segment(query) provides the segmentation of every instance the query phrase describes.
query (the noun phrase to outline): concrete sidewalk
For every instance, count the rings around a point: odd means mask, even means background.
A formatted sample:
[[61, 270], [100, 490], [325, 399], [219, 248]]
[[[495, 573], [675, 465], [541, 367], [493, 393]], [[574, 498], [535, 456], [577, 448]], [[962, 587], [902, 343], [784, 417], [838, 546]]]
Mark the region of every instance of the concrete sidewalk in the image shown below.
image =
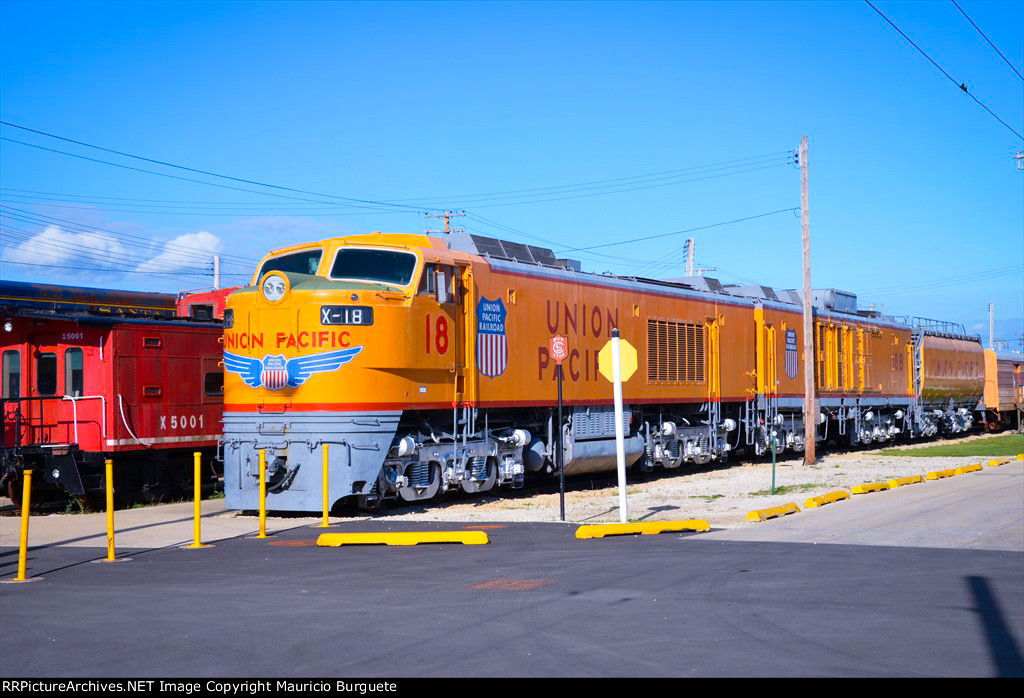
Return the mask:
[[[148, 549], [191, 544], [193, 540], [193, 502], [181, 502], [169, 504], [119, 510], [114, 513], [116, 548]], [[106, 548], [106, 513], [101, 512], [84, 514], [56, 514], [30, 517], [29, 547], [60, 546], [91, 548]], [[258, 518], [254, 516], [239, 516], [236, 512], [226, 511], [224, 499], [203, 500], [200, 504], [202, 542], [207, 543], [256, 533], [258, 529]], [[267, 533], [317, 524], [322, 521], [322, 517], [267, 517]], [[0, 547], [15, 547], [19, 545], [20, 517], [0, 517]]]
[[[761, 523], [722, 528], [713, 517], [707, 517], [714, 531], [701, 535], [716, 540], [821, 543], [1024, 551], [1024, 461], [1017, 461], [962, 476], [857, 497], [816, 509], [806, 509], [803, 496], [794, 495], [792, 499], [803, 510], [798, 514]], [[193, 506], [191, 501], [115, 511], [116, 547], [120, 550], [156, 549], [191, 544], [193, 537]], [[72, 547], [106, 550], [106, 513], [85, 514], [56, 514], [30, 517], [29, 548]], [[257, 533], [258, 517], [227, 510], [223, 499], [201, 501], [202, 542], [209, 543]], [[428, 522], [440, 519], [429, 506], [420, 512], [396, 511], [398, 515], [331, 517], [332, 524], [371, 526], [399, 526], [411, 522]], [[266, 519], [268, 533], [319, 525], [321, 516], [270, 516]], [[0, 548], [17, 548], [20, 520], [18, 516], [0, 517]], [[495, 510], [492, 523], [512, 520]], [[449, 525], [471, 525], [473, 521], [448, 521]]]

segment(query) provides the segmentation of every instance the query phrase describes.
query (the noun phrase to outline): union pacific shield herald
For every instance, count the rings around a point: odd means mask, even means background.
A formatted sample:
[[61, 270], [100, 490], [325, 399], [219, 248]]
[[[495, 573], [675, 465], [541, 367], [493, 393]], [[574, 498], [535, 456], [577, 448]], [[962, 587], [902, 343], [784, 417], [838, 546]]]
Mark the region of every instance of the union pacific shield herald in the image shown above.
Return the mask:
[[482, 297], [477, 306], [477, 366], [480, 373], [485, 376], [494, 377], [502, 375], [507, 367], [508, 359], [508, 343], [506, 333], [506, 310], [501, 299], [491, 300]]

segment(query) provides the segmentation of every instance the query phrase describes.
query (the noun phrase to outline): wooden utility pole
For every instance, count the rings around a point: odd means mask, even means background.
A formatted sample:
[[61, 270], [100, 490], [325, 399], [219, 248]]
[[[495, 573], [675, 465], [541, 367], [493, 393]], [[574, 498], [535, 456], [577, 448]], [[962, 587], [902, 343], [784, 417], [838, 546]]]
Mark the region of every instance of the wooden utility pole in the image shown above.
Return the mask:
[[444, 219], [444, 230], [425, 230], [426, 234], [435, 233], [442, 233], [446, 234], [466, 232], [466, 228], [458, 226], [453, 228], [450, 224], [450, 219], [454, 217], [461, 217], [467, 214], [463, 211], [458, 212], [448, 211], [444, 211], [443, 213], [435, 215], [431, 214], [424, 214], [424, 218], [437, 219]]
[[815, 404], [814, 365], [815, 367], [810, 254], [808, 187], [808, 139], [805, 135], [801, 140], [799, 154], [801, 169], [801, 207], [803, 259], [803, 292], [804, 380], [805, 395], [803, 416], [804, 420], [805, 464], [812, 465], [816, 463], [815, 450], [815, 439], [818, 419]]

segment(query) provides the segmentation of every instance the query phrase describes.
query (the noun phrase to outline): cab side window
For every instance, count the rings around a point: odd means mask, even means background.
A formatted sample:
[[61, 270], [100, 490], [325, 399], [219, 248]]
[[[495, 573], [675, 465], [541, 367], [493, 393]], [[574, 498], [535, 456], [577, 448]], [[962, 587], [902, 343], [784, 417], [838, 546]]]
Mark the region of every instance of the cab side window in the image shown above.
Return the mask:
[[454, 267], [440, 264], [426, 264], [420, 281], [418, 294], [435, 295], [439, 287], [446, 290], [445, 298], [449, 299], [445, 302], [459, 302], [458, 296], [455, 292], [453, 281], [456, 275]]
[[418, 293], [432, 295], [436, 289], [436, 277], [437, 265], [433, 264], [426, 264], [422, 273], [419, 286]]
[[7, 399], [16, 399], [20, 397], [21, 374], [21, 362], [20, 351], [13, 350], [9, 351], [4, 351], [2, 355], [2, 398]]

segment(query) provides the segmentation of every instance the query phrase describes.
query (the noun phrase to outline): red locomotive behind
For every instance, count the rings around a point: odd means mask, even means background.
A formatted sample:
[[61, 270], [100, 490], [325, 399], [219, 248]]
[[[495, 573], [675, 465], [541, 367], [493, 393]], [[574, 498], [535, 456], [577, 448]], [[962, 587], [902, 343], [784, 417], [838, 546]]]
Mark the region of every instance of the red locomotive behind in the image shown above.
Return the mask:
[[0, 490], [17, 500], [21, 471], [31, 467], [45, 486], [81, 496], [103, 489], [104, 459], [113, 458], [119, 495], [128, 498], [156, 499], [181, 491], [192, 479], [193, 452], [201, 450], [205, 474], [212, 478], [220, 425], [223, 386], [221, 322], [177, 319], [175, 295], [54, 286], [0, 281], [0, 355], [2, 359], [2, 393], [3, 429], [0, 433]]
[[210, 291], [194, 292], [189, 293], [185, 292], [178, 294], [176, 304], [176, 314], [180, 317], [201, 320], [223, 319], [227, 296], [233, 291], [241, 287], [235, 286], [226, 288], [216, 289]]

